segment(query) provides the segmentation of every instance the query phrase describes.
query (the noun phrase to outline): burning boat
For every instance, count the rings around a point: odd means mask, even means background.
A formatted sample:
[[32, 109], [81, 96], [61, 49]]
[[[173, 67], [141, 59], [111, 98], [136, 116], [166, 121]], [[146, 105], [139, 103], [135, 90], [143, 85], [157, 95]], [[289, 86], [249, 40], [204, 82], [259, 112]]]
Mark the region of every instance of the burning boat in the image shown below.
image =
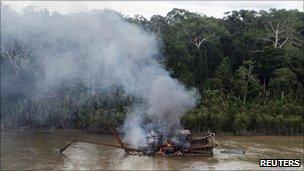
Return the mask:
[[204, 155], [213, 155], [213, 148], [216, 144], [215, 135], [216, 134], [208, 132], [200, 136], [193, 136], [189, 130], [179, 130], [173, 134], [167, 135], [162, 134], [156, 130], [151, 130], [149, 134], [146, 137], [146, 144], [138, 147], [132, 147], [132, 145], [127, 143], [123, 142], [118, 133], [116, 129], [110, 125], [108, 125], [112, 132], [114, 136], [117, 140], [120, 145], [106, 144], [99, 142], [94, 141], [85, 139], [75, 138], [68, 142], [66, 146], [62, 148], [58, 151], [61, 153], [73, 143], [76, 142], [85, 142], [105, 146], [117, 148], [122, 148], [126, 154], [135, 155], [146, 155], [177, 156], [183, 156]]
[[150, 135], [145, 138], [147, 142], [145, 146], [140, 146], [137, 150], [133, 151], [132, 150], [128, 151], [128, 154], [137, 154], [152, 155], [175, 156], [199, 155], [213, 155], [213, 147], [215, 144], [215, 134], [207, 132], [206, 134], [197, 137], [193, 137], [190, 131], [186, 129], [187, 130], [180, 130], [172, 135], [164, 135], [155, 130], [151, 130]]

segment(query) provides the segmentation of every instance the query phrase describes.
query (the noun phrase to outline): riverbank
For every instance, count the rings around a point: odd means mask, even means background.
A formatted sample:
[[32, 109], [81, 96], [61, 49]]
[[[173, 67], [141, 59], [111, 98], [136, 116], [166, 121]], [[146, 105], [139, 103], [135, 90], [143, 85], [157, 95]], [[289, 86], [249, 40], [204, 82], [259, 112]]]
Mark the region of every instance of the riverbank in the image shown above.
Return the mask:
[[[0, 130], [1, 132], [5, 131], [12, 132], [22, 132], [28, 130], [36, 130], [44, 132], [52, 132], [56, 130], [63, 130], [67, 131], [69, 130], [78, 131], [96, 134], [111, 135], [113, 135], [112, 134], [109, 128], [107, 129], [105, 128], [101, 130], [93, 130], [93, 131], [89, 129], [82, 129], [64, 128], [38, 128], [22, 127], [17, 129], [7, 128], [3, 128], [3, 126]], [[303, 136], [303, 134], [279, 135], [281, 134], [269, 134], [253, 131], [245, 131], [244, 134], [240, 135], [230, 131], [231, 132], [221, 132], [215, 133], [216, 135], [216, 137], [235, 136], [241, 136], [239, 137], [248, 136], [281, 136], [285, 137], [294, 136]], [[202, 132], [196, 131], [191, 131], [192, 135], [200, 135], [206, 133], [207, 131], [206, 132], [200, 131]]]

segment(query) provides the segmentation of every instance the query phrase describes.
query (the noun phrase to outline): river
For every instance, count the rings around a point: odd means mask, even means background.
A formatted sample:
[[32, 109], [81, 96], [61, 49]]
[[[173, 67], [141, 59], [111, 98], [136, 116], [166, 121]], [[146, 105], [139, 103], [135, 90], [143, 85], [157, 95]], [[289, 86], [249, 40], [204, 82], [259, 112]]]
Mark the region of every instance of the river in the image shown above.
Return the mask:
[[[28, 169], [33, 169], [37, 170], [46, 169], [54, 169], [58, 170], [67, 169], [95, 169], [122, 169], [133, 170], [137, 169], [142, 170], [160, 170], [175, 170], [180, 169], [209, 170], [253, 170], [261, 169], [259, 166], [259, 159], [272, 158], [294, 158], [301, 159], [302, 163], [301, 167], [292, 169], [303, 169], [304, 150], [303, 147], [303, 136], [228, 136], [216, 137], [220, 145], [214, 149], [214, 156], [186, 157], [160, 157], [125, 155], [123, 150], [114, 148], [100, 146], [92, 144], [79, 142], [72, 145], [61, 154], [58, 153], [58, 149], [64, 146], [70, 138], [75, 137], [87, 138], [106, 143], [117, 144], [116, 140], [112, 136], [95, 134], [74, 130], [54, 130], [50, 131], [38, 130], [23, 130], [21, 131], [1, 131], [1, 169], [21, 170]], [[220, 153], [226, 149], [234, 149], [236, 148], [245, 150], [245, 154], [232, 154]], [[276, 170], [279, 168], [271, 168]]]

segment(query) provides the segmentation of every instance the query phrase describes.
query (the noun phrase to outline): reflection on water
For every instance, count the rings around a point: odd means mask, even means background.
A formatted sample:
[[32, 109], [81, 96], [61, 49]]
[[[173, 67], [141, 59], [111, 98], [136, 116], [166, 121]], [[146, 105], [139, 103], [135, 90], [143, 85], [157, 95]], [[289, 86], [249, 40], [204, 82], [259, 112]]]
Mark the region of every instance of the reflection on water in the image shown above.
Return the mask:
[[[214, 155], [208, 157], [204, 156], [188, 157], [173, 157], [169, 158], [157, 156], [153, 157], [147, 156], [143, 156], [125, 155], [124, 151], [120, 149], [104, 147], [92, 144], [79, 142], [72, 145], [65, 150], [63, 154], [58, 154], [58, 149], [66, 144], [68, 140], [72, 137], [90, 138], [100, 142], [116, 144], [115, 140], [112, 136], [91, 134], [79, 131], [70, 130], [36, 131], [29, 130], [21, 132], [1, 132], [1, 169], [10, 169], [14, 170], [19, 169], [67, 169], [71, 170], [86, 169], [92, 170], [101, 169], [113, 170], [118, 169], [132, 170], [136, 169], [141, 170], [147, 170], [160, 169], [164, 170], [189, 169], [202, 170], [206, 169], [211, 170], [259, 169], [259, 159], [264, 158], [299, 158], [303, 160], [304, 151], [303, 146], [303, 136], [291, 136], [287, 137], [281, 136], [255, 136], [243, 137], [233, 136], [217, 137], [220, 146], [214, 149]], [[222, 149], [241, 148], [245, 150], [246, 154], [227, 154], [221, 153]], [[295, 169], [303, 169], [303, 164], [301, 167]]]

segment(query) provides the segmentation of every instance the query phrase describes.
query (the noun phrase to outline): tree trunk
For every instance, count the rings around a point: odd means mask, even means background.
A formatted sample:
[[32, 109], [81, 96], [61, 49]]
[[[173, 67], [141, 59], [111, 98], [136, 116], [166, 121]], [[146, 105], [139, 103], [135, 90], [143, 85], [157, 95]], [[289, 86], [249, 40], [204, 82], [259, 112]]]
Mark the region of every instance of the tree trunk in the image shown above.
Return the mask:
[[275, 31], [275, 40], [274, 47], [277, 48], [278, 46], [278, 38], [279, 40], [278, 35], [279, 33], [277, 28]]
[[266, 98], [266, 79], [267, 78], [263, 77], [263, 90], [264, 98]]
[[245, 105], [246, 101], [246, 94], [244, 94], [243, 98], [243, 102]]

